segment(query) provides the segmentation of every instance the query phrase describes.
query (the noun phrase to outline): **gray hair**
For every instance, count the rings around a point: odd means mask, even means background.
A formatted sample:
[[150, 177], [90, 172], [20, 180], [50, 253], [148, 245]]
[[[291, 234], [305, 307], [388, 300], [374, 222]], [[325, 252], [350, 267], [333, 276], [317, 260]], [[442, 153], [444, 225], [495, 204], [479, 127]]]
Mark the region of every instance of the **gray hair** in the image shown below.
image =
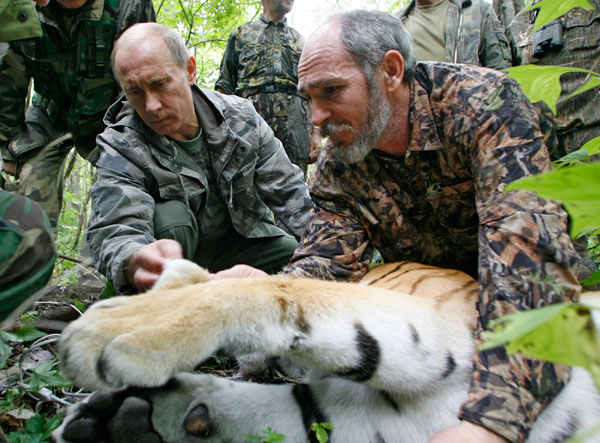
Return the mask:
[[188, 50], [182, 37], [173, 29], [157, 23], [137, 23], [126, 30], [115, 43], [111, 55], [111, 67], [115, 78], [120, 82], [115, 65], [116, 54], [120, 46], [120, 42], [131, 39], [135, 37], [140, 38], [155, 35], [160, 36], [166, 44], [170, 55], [177, 65], [183, 69], [186, 69], [189, 56]]
[[414, 77], [416, 62], [412, 49], [412, 38], [398, 18], [382, 11], [353, 10], [334, 14], [329, 21], [339, 21], [341, 26], [340, 37], [345, 48], [354, 60], [362, 69], [370, 85], [375, 82], [375, 73], [385, 54], [389, 50], [398, 50], [404, 59], [404, 78], [408, 80]]

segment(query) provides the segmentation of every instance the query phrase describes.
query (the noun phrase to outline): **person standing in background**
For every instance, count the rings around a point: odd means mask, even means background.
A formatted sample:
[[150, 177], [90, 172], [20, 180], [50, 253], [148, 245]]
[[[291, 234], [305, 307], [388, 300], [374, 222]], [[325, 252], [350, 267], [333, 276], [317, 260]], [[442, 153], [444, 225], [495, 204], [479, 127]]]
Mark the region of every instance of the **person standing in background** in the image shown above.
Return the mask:
[[[537, 13], [537, 9], [519, 13], [511, 24], [510, 29], [517, 51], [517, 65], [527, 64], [546, 65], [585, 69], [600, 73], [600, 0], [589, 0], [594, 9], [574, 8], [532, 34], [532, 31]], [[557, 130], [558, 144], [551, 154], [553, 161], [578, 149], [591, 139], [600, 136], [600, 108], [598, 98], [598, 88], [593, 88], [569, 97], [589, 80], [589, 74], [573, 72], [563, 74], [560, 78], [561, 94], [557, 103], [556, 114], [553, 114], [547, 105], [541, 101], [535, 104], [543, 114], [552, 121]]]
[[[110, 70], [110, 55], [114, 40], [133, 23], [155, 21], [155, 13], [151, 0], [56, 0], [37, 10], [43, 34], [39, 37], [12, 41], [0, 51], [0, 148], [2, 155], [4, 172], [16, 176], [17, 180], [13, 190], [37, 202], [48, 216], [53, 227], [56, 228], [62, 204], [63, 164], [74, 143], [80, 155], [94, 164], [97, 158], [95, 137], [105, 128], [102, 119], [107, 109], [119, 95], [120, 89]], [[34, 92], [31, 104], [25, 113], [26, 100], [32, 78], [34, 82]]]
[[509, 43], [502, 26], [490, 4], [483, 0], [412, 0], [410, 4], [397, 15], [413, 39], [415, 56], [418, 61], [443, 61], [453, 63], [464, 63], [498, 69], [504, 69], [512, 66], [510, 48]]
[[306, 176], [307, 164], [315, 162], [320, 148], [321, 140], [318, 128], [312, 128], [308, 101], [297, 93], [298, 74], [297, 67], [303, 45], [302, 37], [297, 31], [289, 26], [285, 17], [292, 9], [293, 0], [261, 0], [263, 11], [259, 20], [247, 23], [236, 28], [229, 37], [225, 52], [221, 62], [220, 75], [215, 85], [216, 91], [228, 94], [234, 94], [251, 100], [256, 110], [273, 130], [277, 138], [281, 141], [290, 160], [301, 168]]

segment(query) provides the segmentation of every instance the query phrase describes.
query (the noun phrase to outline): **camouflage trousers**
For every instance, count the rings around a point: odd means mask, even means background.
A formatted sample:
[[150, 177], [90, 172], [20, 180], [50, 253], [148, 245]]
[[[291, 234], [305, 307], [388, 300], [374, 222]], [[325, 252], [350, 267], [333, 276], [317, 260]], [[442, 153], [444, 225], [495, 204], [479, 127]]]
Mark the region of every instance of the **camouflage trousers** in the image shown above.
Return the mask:
[[256, 110], [273, 130], [276, 138], [280, 140], [291, 162], [300, 167], [306, 177], [312, 131], [309, 104], [306, 99], [296, 94], [291, 94], [284, 92], [274, 92], [272, 93], [255, 93], [244, 96], [251, 100]]
[[4, 319], [25, 300], [44, 286], [51, 276], [56, 258], [56, 253], [49, 222], [46, 216], [37, 204], [28, 199], [0, 189], [0, 320]]
[[41, 148], [19, 157], [18, 163], [19, 171], [16, 182], [5, 185], [7, 189], [18, 193], [36, 202], [46, 214], [54, 230], [56, 230], [59, 216], [62, 206], [64, 168], [65, 160], [73, 147], [70, 137], [64, 137], [68, 140], [63, 143], [52, 142]]

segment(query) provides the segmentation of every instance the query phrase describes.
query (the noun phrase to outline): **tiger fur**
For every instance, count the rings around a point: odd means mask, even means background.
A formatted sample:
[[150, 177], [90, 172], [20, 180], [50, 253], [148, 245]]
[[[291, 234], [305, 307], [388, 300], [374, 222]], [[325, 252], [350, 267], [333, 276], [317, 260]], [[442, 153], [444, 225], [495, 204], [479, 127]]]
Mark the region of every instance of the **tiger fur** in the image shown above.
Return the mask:
[[[369, 272], [360, 284], [274, 277], [206, 281], [209, 274], [189, 261], [171, 260], [152, 291], [136, 297], [118, 297], [97, 303], [62, 333], [60, 355], [65, 374], [79, 386], [113, 391], [127, 386], [154, 387], [169, 386], [151, 395], [153, 426], [164, 441], [242, 442], [270, 427], [285, 436], [288, 442], [304, 442], [315, 437], [308, 431], [312, 422], [332, 422], [331, 442], [425, 442], [438, 431], [458, 423], [457, 414], [469, 388], [474, 348], [476, 282], [464, 273], [407, 262], [382, 265]], [[527, 441], [537, 442], [557, 441], [600, 422], [600, 399], [588, 372], [574, 367], [570, 382], [537, 420]], [[287, 357], [309, 369], [302, 384], [265, 385], [188, 372], [214, 353], [237, 355], [256, 352]], [[184, 420], [188, 412], [201, 406], [206, 432], [202, 438], [185, 433]], [[76, 404], [54, 436], [60, 441], [64, 426], [78, 416]]]

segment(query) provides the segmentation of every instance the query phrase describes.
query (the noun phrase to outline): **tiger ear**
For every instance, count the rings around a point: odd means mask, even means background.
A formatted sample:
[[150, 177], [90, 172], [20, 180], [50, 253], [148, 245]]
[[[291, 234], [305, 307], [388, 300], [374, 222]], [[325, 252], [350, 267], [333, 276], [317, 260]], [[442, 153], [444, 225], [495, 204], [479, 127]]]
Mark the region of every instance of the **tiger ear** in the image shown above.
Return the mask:
[[209, 280], [209, 271], [188, 260], [182, 259], [173, 259], [167, 261], [165, 265], [162, 273], [157, 281], [151, 290], [161, 290], [177, 288], [193, 284], [205, 282]]

